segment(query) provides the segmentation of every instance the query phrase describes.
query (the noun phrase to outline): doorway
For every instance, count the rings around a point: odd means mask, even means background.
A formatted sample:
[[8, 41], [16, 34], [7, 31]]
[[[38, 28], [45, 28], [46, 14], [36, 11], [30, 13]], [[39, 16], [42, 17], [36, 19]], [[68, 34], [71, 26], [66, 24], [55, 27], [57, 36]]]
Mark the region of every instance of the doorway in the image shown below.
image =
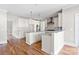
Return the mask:
[[77, 48], [77, 53], [79, 56], [79, 14], [76, 14], [75, 17], [75, 41]]

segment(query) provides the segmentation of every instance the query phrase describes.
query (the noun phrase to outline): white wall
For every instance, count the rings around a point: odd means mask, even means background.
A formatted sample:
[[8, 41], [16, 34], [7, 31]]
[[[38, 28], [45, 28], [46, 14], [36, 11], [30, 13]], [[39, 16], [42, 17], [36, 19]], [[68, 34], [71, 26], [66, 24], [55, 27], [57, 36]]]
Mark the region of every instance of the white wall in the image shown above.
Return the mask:
[[7, 12], [2, 10], [0, 10], [0, 44], [7, 43]]
[[64, 36], [66, 37], [64, 37], [66, 45], [67, 44], [73, 46], [76, 44], [75, 41], [75, 14], [78, 13], [79, 13], [79, 6], [75, 6], [77, 7], [73, 7], [66, 9], [64, 9], [62, 13], [62, 19], [63, 19], [62, 23], [64, 31]]

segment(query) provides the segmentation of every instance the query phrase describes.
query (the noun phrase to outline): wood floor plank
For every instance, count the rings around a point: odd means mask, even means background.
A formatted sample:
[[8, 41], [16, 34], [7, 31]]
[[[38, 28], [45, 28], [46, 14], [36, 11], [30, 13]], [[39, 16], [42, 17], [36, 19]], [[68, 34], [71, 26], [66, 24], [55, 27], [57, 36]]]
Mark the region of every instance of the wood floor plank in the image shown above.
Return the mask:
[[[0, 55], [50, 55], [45, 52], [41, 50], [41, 45], [42, 47], [41, 42], [41, 41], [35, 43], [31, 45], [31, 46], [26, 43], [25, 38], [21, 38], [23, 39], [9, 39], [7, 42], [7, 44], [0, 44]], [[70, 47], [72, 46], [65, 45], [61, 51], [60, 51], [59, 55], [76, 55], [77, 53], [77, 49], [74, 47]]]
[[59, 54], [64, 55], [77, 55], [78, 52], [76, 51], [78, 51], [76, 47], [68, 46], [69, 45], [64, 45], [63, 49], [61, 50]]

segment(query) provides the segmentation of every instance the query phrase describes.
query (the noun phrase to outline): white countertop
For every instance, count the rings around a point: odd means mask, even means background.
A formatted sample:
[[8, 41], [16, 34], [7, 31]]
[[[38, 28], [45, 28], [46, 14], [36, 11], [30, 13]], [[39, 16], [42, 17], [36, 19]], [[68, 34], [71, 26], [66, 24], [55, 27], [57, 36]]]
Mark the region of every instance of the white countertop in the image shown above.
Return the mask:
[[42, 33], [46, 31], [40, 31], [38, 32], [27, 32], [30, 33]]
[[45, 35], [53, 35], [51, 34], [62, 32], [64, 30], [60, 31], [46, 31], [42, 34]]
[[60, 32], [64, 30], [60, 30], [58, 31], [44, 31], [46, 32], [50, 32], [51, 33], [56, 32]]
[[44, 31], [32, 32], [27, 32], [30, 34], [39, 34], [37, 33], [41, 34], [39, 33], [48, 34], [57, 33], [62, 31], [64, 30], [60, 30], [58, 31]]

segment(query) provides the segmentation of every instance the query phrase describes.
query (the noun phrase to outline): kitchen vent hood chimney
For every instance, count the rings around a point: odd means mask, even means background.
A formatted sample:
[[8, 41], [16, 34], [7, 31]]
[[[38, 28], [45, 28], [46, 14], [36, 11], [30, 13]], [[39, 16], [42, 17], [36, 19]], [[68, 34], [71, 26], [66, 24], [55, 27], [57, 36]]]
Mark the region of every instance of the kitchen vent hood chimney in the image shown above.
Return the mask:
[[49, 21], [50, 20], [48, 23], [49, 24], [54, 24], [53, 19], [53, 17], [50, 17]]

